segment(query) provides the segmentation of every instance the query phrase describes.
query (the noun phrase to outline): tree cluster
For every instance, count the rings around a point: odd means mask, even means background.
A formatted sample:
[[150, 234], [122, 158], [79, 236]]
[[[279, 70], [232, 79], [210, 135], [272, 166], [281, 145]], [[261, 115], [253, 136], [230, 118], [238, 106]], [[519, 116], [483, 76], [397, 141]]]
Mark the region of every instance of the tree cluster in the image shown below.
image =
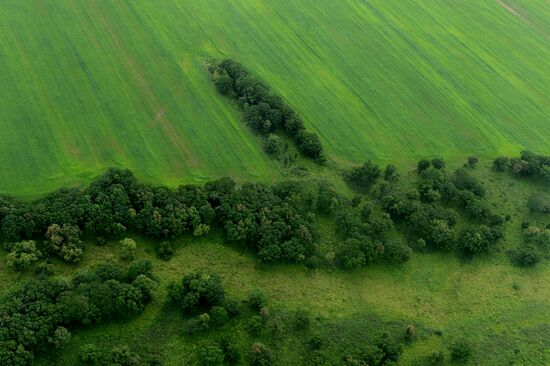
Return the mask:
[[104, 263], [95, 268], [79, 273], [69, 281], [59, 280], [30, 280], [17, 286], [0, 299], [0, 365], [31, 365], [35, 354], [45, 352], [53, 347], [59, 347], [70, 338], [69, 330], [84, 325], [99, 323], [109, 319], [116, 319], [139, 313], [150, 300], [157, 283], [151, 273], [151, 267], [138, 264], [131, 265], [127, 273], [123, 272], [119, 267], [109, 263]]
[[546, 182], [550, 182], [550, 156], [539, 155], [529, 151], [522, 151], [519, 158], [500, 157], [494, 160], [493, 165], [494, 169], [502, 172], [507, 170], [511, 170], [517, 176], [538, 178]]
[[[127, 170], [110, 169], [84, 189], [62, 189], [34, 202], [23, 202], [7, 197], [0, 197], [0, 236], [13, 243], [23, 240], [36, 240], [36, 246], [43, 255], [57, 256], [71, 263], [79, 262], [83, 254], [83, 242], [80, 237], [96, 237], [97, 244], [104, 244], [105, 238], [120, 239], [130, 232], [156, 239], [170, 239], [187, 233], [197, 236], [205, 235], [215, 226], [223, 230], [230, 241], [242, 244], [251, 249], [265, 262], [285, 261], [290, 262], [303, 261], [311, 254], [314, 238], [313, 223], [313, 212], [328, 213], [338, 205], [338, 197], [333, 188], [322, 182], [308, 186], [296, 181], [280, 183], [270, 186], [263, 184], [246, 184], [238, 187], [230, 178], [209, 182], [203, 187], [192, 185], [183, 185], [175, 190], [138, 183], [132, 173]], [[169, 245], [159, 241], [159, 257], [168, 258], [173, 252]], [[127, 253], [127, 259], [132, 259], [135, 249], [130, 240], [124, 239], [121, 244]], [[28, 257], [31, 263], [34, 257]]]
[[272, 153], [281, 148], [281, 144], [268, 136], [280, 130], [293, 139], [299, 151], [307, 157], [320, 161], [324, 160], [324, 153], [322, 145], [317, 135], [305, 130], [304, 123], [297, 114], [281, 97], [277, 95], [261, 80], [237, 62], [225, 59], [212, 68], [214, 82], [220, 93], [235, 100], [243, 115], [246, 122], [254, 131], [263, 136], [268, 137], [266, 148]]

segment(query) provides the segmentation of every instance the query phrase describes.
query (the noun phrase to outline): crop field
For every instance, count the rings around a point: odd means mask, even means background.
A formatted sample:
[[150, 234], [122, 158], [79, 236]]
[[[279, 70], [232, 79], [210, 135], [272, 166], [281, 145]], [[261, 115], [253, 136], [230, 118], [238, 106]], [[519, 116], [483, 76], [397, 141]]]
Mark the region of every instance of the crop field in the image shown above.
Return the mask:
[[278, 176], [278, 169], [261, 150], [260, 141], [245, 128], [231, 104], [217, 94], [204, 65], [207, 58], [234, 58], [262, 77], [302, 115], [308, 128], [319, 134], [331, 158], [346, 165], [370, 159], [407, 165], [421, 157], [440, 155], [452, 161], [474, 153], [482, 156], [509, 155], [526, 148], [542, 153], [550, 153], [550, 41], [550, 5], [544, 0], [421, 1], [345, 0], [271, 0], [215, 1], [211, 0], [161, 1], [105, 1], [3, 0], [0, 5], [0, 168], [0, 191], [31, 197], [64, 185], [82, 184], [109, 166], [123, 166], [134, 170], [141, 179], [173, 185], [226, 175], [241, 179], [268, 180]]

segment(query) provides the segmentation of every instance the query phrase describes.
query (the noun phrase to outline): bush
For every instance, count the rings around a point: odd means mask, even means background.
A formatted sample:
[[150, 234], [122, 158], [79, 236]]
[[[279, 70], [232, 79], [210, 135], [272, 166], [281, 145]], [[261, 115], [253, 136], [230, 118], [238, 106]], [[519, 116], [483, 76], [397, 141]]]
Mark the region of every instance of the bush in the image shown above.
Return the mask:
[[468, 361], [471, 355], [472, 351], [470, 345], [464, 340], [459, 340], [455, 342], [449, 347], [449, 348], [451, 355], [451, 357], [453, 361], [464, 362]]
[[267, 306], [269, 301], [268, 298], [267, 294], [262, 290], [258, 289], [256, 289], [249, 295], [248, 300], [249, 305], [253, 308], [259, 310], [266, 307]]
[[19, 270], [23, 270], [28, 268], [31, 264], [35, 262], [40, 258], [42, 254], [36, 247], [35, 241], [26, 241], [15, 243], [11, 248], [11, 252], [7, 256], [7, 261], [8, 265], [13, 266]]
[[540, 260], [540, 258], [535, 248], [531, 246], [524, 246], [511, 253], [511, 259], [514, 264], [521, 267], [532, 267], [536, 265]]
[[127, 238], [124, 239], [120, 241], [120, 242], [122, 249], [122, 253], [121, 258], [125, 260], [134, 260], [137, 249], [137, 245], [136, 243], [133, 239]]
[[80, 348], [80, 358], [81, 362], [87, 365], [94, 365], [98, 363], [100, 358], [100, 352], [98, 348], [98, 347], [93, 344], [86, 344]]
[[428, 357], [428, 363], [435, 366], [438, 365], [442, 365], [444, 361], [444, 356], [443, 352], [439, 351], [433, 351]]
[[310, 324], [310, 316], [308, 312], [304, 310], [298, 310], [294, 315], [294, 327], [299, 330], [303, 330], [309, 328]]
[[478, 164], [479, 160], [477, 157], [473, 156], [469, 156], [467, 160], [466, 167], [473, 168]]
[[156, 253], [158, 258], [162, 260], [167, 261], [172, 258], [172, 257], [175, 253], [175, 251], [171, 243], [167, 241], [163, 241], [157, 246], [156, 247]]
[[267, 153], [276, 157], [278, 157], [283, 153], [286, 151], [286, 145], [285, 143], [280, 136], [273, 134], [269, 134], [265, 141], [264, 145], [264, 149]]
[[539, 193], [535, 193], [531, 195], [527, 203], [527, 206], [531, 212], [547, 214], [550, 213], [550, 195], [540, 192]]
[[216, 274], [210, 274], [199, 272], [193, 272], [184, 276], [179, 284], [175, 283], [170, 284], [168, 290], [168, 296], [171, 302], [179, 306], [185, 312], [189, 314], [196, 313], [202, 310], [209, 310], [216, 305], [222, 305], [225, 298], [225, 294], [220, 282], [220, 277]]

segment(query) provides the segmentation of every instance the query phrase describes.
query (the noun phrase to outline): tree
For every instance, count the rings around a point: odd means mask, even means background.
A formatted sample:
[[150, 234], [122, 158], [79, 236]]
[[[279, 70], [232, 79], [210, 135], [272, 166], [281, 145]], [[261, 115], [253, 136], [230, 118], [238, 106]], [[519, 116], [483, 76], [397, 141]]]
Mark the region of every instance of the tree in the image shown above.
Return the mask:
[[509, 158], [505, 157], [497, 157], [493, 162], [493, 167], [496, 171], [500, 172], [504, 172], [510, 165], [510, 162]]
[[417, 168], [418, 172], [421, 172], [429, 168], [430, 166], [430, 161], [425, 159], [418, 161]]
[[443, 159], [441, 158], [435, 158], [433, 159], [432, 159], [431, 163], [435, 170], [441, 170], [445, 167], [445, 163]]
[[398, 179], [397, 168], [392, 164], [388, 164], [385, 169], [384, 174], [384, 180], [388, 181], [389, 182], [396, 182]]
[[208, 343], [200, 346], [198, 354], [199, 364], [203, 366], [219, 366], [223, 365], [224, 359], [225, 359], [223, 350], [216, 344]]
[[259, 342], [255, 342], [252, 346], [250, 354], [250, 362], [251, 366], [270, 366], [274, 364], [274, 359], [271, 350], [266, 346], [264, 344]]
[[10, 253], [7, 256], [7, 260], [8, 264], [14, 267], [19, 270], [23, 270], [29, 267], [33, 263], [37, 261], [41, 256], [41, 252], [37, 249], [35, 241], [26, 241], [15, 243], [12, 248]]
[[314, 159], [320, 160], [324, 160], [323, 152], [323, 148], [321, 143], [317, 135], [313, 133], [302, 130], [296, 136], [296, 141], [298, 149], [301, 152], [307, 157]]
[[45, 246], [48, 250], [62, 258], [64, 260], [71, 263], [75, 263], [79, 262], [83, 254], [82, 243], [80, 239], [80, 230], [77, 225], [65, 224], [61, 226], [57, 224], [53, 224], [47, 228]]
[[189, 314], [196, 313], [201, 310], [209, 310], [216, 305], [223, 305], [225, 294], [220, 282], [220, 277], [216, 274], [209, 274], [201, 272], [191, 272], [183, 277], [180, 283], [172, 283], [168, 289], [168, 295], [171, 302], [179, 306], [184, 312]]
[[233, 83], [233, 79], [229, 76], [227, 72], [224, 71], [220, 72], [219, 71], [214, 73], [213, 78], [215, 84], [217, 88], [220, 93], [226, 96], [233, 96], [235, 92]]
[[127, 345], [122, 345], [124, 346], [115, 347], [111, 350], [110, 355], [110, 361], [114, 364], [122, 366], [137, 366], [141, 364], [139, 356], [133, 353]]
[[87, 365], [96, 365], [99, 361], [100, 356], [100, 352], [97, 346], [93, 344], [86, 344], [80, 348], [80, 358], [81, 362]]
[[349, 171], [345, 173], [345, 177], [349, 183], [350, 183], [365, 191], [369, 191], [372, 186], [381, 175], [381, 171], [379, 167], [369, 160], [363, 164], [363, 165], [351, 168]]
[[122, 253], [121, 258], [125, 260], [133, 260], [135, 256], [137, 250], [137, 246], [136, 241], [130, 238], [126, 238], [120, 241], [120, 242], [122, 249]]

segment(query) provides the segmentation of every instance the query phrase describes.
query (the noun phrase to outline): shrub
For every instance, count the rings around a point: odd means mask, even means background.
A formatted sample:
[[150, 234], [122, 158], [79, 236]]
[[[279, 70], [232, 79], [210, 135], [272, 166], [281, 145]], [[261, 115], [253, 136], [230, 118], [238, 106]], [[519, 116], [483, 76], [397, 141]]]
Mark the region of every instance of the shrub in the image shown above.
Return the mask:
[[167, 241], [163, 241], [157, 246], [155, 250], [156, 250], [157, 257], [162, 260], [167, 261], [175, 254], [175, 251], [171, 243]]
[[439, 351], [434, 351], [428, 356], [427, 360], [430, 365], [434, 365], [434, 366], [438, 365], [442, 365], [444, 361], [444, 356], [443, 352]]
[[80, 358], [81, 362], [87, 365], [94, 365], [98, 363], [99, 361], [100, 356], [100, 352], [97, 346], [93, 344], [86, 344], [80, 348]]
[[286, 144], [285, 143], [280, 136], [279, 136], [275, 134], [269, 134], [266, 139], [264, 145], [264, 149], [267, 153], [276, 157], [280, 156], [281, 154], [285, 152], [286, 148]]
[[135, 241], [130, 238], [126, 238], [120, 241], [120, 242], [122, 249], [122, 253], [121, 258], [125, 260], [134, 260], [137, 249], [137, 245]]
[[479, 160], [477, 157], [473, 156], [469, 156], [467, 160], [466, 166], [470, 168], [476, 168], [474, 167], [478, 164]]
[[19, 270], [23, 270], [29, 267], [33, 263], [37, 261], [42, 255], [40, 251], [36, 247], [35, 241], [26, 241], [15, 243], [11, 248], [11, 252], [7, 256], [7, 261], [8, 265], [13, 266]]
[[540, 258], [535, 248], [531, 246], [524, 246], [511, 253], [511, 259], [514, 264], [521, 267], [532, 267], [536, 265], [540, 260]]
[[459, 340], [451, 344], [449, 348], [451, 355], [452, 360], [460, 362], [465, 362], [470, 358], [472, 351], [470, 345], [464, 340]]
[[310, 316], [308, 312], [304, 310], [298, 310], [294, 315], [294, 327], [299, 330], [303, 330], [309, 328], [310, 324]]
[[529, 208], [531, 212], [538, 213], [542, 213], [546, 214], [550, 213], [550, 195], [540, 192], [539, 193], [535, 193], [531, 195], [527, 203], [527, 207]]
[[256, 289], [249, 295], [248, 300], [249, 305], [253, 308], [259, 310], [266, 307], [267, 306], [269, 301], [268, 298], [267, 294], [262, 290], [258, 289]]

